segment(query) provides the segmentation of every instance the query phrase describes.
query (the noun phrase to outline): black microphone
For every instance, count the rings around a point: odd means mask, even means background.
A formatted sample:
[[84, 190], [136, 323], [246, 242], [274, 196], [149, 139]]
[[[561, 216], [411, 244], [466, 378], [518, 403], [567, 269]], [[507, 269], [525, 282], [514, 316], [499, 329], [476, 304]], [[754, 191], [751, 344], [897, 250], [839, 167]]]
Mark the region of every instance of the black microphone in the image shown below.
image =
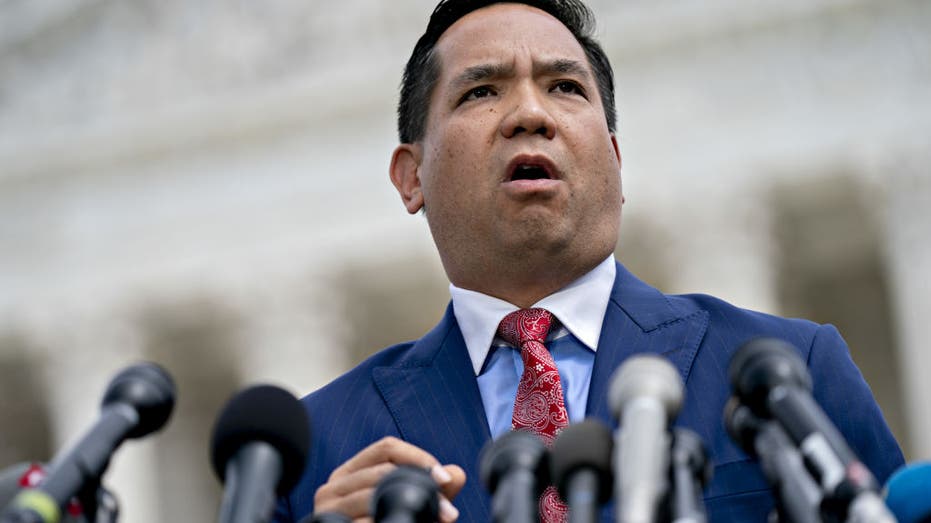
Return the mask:
[[688, 429], [678, 427], [674, 429], [670, 456], [672, 492], [670, 498], [670, 511], [672, 523], [707, 523], [707, 517], [702, 494], [705, 487], [711, 480], [713, 469], [704, 444], [699, 436], [694, 432]]
[[493, 497], [492, 504], [492, 519], [494, 523], [537, 523], [539, 519], [539, 499], [548, 483], [549, 468], [547, 452], [543, 442], [538, 436], [523, 430], [516, 430], [505, 434], [485, 446], [480, 455], [480, 478]]
[[551, 476], [562, 498], [569, 506], [568, 519], [569, 523], [595, 523], [598, 519], [598, 507], [611, 498], [612, 488], [611, 457], [613, 444], [611, 431], [602, 423], [594, 419], [589, 419], [580, 423], [568, 426], [560, 432], [550, 452], [550, 464]]
[[380, 480], [375, 490], [372, 500], [371, 512], [376, 523], [433, 523], [438, 521], [439, 505], [439, 488], [427, 470], [409, 466], [400, 466]]
[[682, 379], [675, 367], [662, 357], [650, 355], [638, 355], [626, 360], [615, 373], [609, 391], [609, 405], [620, 423], [615, 440], [615, 464], [616, 518], [619, 523], [651, 523], [656, 521], [669, 487], [669, 455], [671, 440], [668, 428], [680, 410], [684, 395]]
[[737, 397], [757, 415], [777, 420], [799, 448], [825, 494], [826, 509], [842, 520], [851, 521], [895, 521], [879, 496], [877, 482], [868, 469], [854, 454], [843, 437], [811, 395], [812, 385], [810, 376], [805, 365], [794, 348], [784, 341], [771, 338], [758, 338], [745, 343], [733, 356], [729, 368], [730, 379]]
[[[0, 507], [7, 507], [19, 492], [26, 488], [37, 486], [46, 476], [46, 469], [42, 464], [25, 462], [9, 466], [0, 471]], [[61, 521], [67, 523], [82, 523], [87, 521], [81, 503], [76, 499], [72, 498], [63, 516]]]
[[[57, 455], [50, 465], [46, 478], [36, 487], [25, 489], [16, 496], [0, 521], [4, 523], [24, 522], [53, 523], [60, 521], [62, 509], [71, 498], [90, 489], [95, 492], [114, 452], [125, 439], [142, 437], [158, 430], [168, 421], [174, 404], [175, 386], [171, 376], [155, 363], [141, 363], [127, 368], [118, 373], [109, 384], [102, 401], [101, 415], [88, 432], [68, 451]], [[83, 502], [96, 499], [92, 496], [81, 496]], [[96, 513], [96, 507], [84, 507], [87, 512]]]
[[323, 512], [316, 514], [311, 514], [301, 519], [299, 523], [352, 523], [352, 519], [348, 516], [342, 513], [336, 512]]
[[18, 463], [9, 466], [0, 471], [0, 507], [6, 507], [24, 487], [30, 484], [27, 477], [32, 466], [30, 463]]
[[736, 397], [731, 397], [724, 410], [724, 419], [728, 434], [750, 455], [759, 460], [763, 472], [768, 481], [774, 488], [780, 520], [790, 521], [794, 523], [821, 523], [820, 509], [823, 493], [805, 466], [802, 454], [777, 422], [760, 418], [751, 411], [749, 407], [742, 405]]
[[274, 510], [276, 497], [287, 494], [300, 478], [307, 458], [310, 441], [310, 426], [308, 414], [301, 402], [285, 390], [271, 385], [259, 385], [250, 387], [234, 395], [220, 413], [213, 431], [211, 445], [211, 461], [215, 474], [226, 485], [218, 521], [225, 523], [253, 523], [270, 521]]

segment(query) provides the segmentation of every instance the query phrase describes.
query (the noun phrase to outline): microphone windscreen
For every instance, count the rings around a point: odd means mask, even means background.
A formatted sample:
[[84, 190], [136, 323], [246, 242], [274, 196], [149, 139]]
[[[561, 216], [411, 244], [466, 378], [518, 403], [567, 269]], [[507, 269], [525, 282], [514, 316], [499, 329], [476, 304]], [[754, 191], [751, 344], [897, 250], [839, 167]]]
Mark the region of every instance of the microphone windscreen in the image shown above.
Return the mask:
[[301, 519], [299, 523], [352, 523], [352, 519], [342, 513], [334, 512], [321, 512], [323, 513], [310, 514]]
[[479, 455], [479, 476], [482, 482], [489, 491], [493, 493], [497, 490], [499, 481], [506, 475], [515, 470], [524, 470], [531, 471], [536, 478], [539, 489], [539, 495], [543, 490], [542, 485], [549, 483], [548, 452], [541, 438], [526, 430], [515, 430], [506, 433], [486, 444]]
[[104, 408], [119, 404], [129, 405], [138, 413], [139, 421], [126, 437], [139, 438], [161, 429], [167, 422], [175, 404], [176, 386], [170, 374], [160, 366], [151, 362], [145, 362], [122, 369], [109, 383], [102, 402]]
[[735, 353], [729, 362], [728, 375], [735, 394], [747, 405], [759, 413], [765, 410], [763, 405], [770, 390], [778, 385], [791, 384], [808, 391], [812, 390], [811, 378], [805, 363], [792, 345], [780, 339], [760, 337], [745, 342]]
[[624, 362], [615, 372], [611, 380], [608, 397], [609, 406], [617, 419], [621, 419], [628, 404], [633, 400], [646, 396], [658, 400], [669, 420], [674, 419], [678, 413], [684, 398], [684, 387], [682, 379], [677, 370], [667, 359], [656, 355], [642, 354], [633, 356]]
[[[371, 500], [371, 513], [376, 521], [405, 521], [413, 523], [428, 523], [438, 521], [439, 505], [439, 488], [429, 472], [423, 468], [401, 465], [381, 479], [377, 485]], [[398, 517], [400, 513], [407, 517]]]
[[565, 500], [568, 496], [568, 483], [573, 474], [580, 469], [590, 469], [598, 475], [598, 501], [604, 503], [610, 498], [612, 490], [611, 458], [613, 443], [611, 431], [602, 423], [594, 419], [590, 419], [563, 429], [555, 441], [550, 453], [550, 467], [553, 481]]
[[926, 523], [931, 522], [931, 483], [931, 462], [926, 461], [910, 464], [899, 469], [889, 478], [884, 489], [886, 504], [900, 523]]
[[280, 453], [282, 462], [282, 477], [276, 489], [279, 494], [285, 494], [297, 483], [303, 471], [308, 453], [310, 441], [310, 421], [306, 410], [300, 401], [283, 389], [269, 385], [258, 385], [247, 388], [233, 396], [223, 409], [214, 428], [211, 445], [211, 461], [216, 474], [223, 481], [227, 463], [244, 445], [254, 442], [263, 442], [272, 446]]

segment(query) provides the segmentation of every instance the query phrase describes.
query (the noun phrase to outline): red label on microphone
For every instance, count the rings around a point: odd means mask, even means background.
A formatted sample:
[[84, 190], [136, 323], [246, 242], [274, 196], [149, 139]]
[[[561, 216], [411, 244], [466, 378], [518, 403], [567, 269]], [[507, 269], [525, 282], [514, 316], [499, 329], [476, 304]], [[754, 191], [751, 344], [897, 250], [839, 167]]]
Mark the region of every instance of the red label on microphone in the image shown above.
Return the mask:
[[[46, 476], [46, 472], [43, 466], [39, 463], [32, 463], [29, 467], [19, 479], [19, 485], [24, 488], [32, 488], [37, 487]], [[81, 516], [83, 512], [83, 508], [77, 498], [72, 498], [68, 504], [67, 509], [68, 514], [75, 517]]]
[[38, 463], [32, 463], [29, 467], [19, 479], [19, 486], [26, 488], [36, 487], [46, 476], [44, 468]]

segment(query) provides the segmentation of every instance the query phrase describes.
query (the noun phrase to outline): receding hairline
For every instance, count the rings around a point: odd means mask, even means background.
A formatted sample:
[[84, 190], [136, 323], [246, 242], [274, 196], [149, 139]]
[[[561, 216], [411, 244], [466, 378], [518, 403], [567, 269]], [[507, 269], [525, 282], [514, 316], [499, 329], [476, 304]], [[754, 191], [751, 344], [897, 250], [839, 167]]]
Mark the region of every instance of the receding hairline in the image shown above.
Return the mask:
[[552, 21], [567, 29], [581, 47], [585, 57], [584, 61], [595, 81], [595, 91], [601, 100], [608, 126], [613, 132], [616, 125], [616, 106], [614, 100], [614, 78], [609, 59], [594, 35], [595, 20], [592, 11], [580, 0], [441, 0], [430, 16], [427, 28], [418, 40], [404, 69], [397, 112], [398, 133], [401, 143], [413, 143], [421, 140], [424, 134], [426, 121], [441, 73], [442, 65], [437, 47], [452, 27], [473, 13], [488, 8], [510, 5], [539, 11]]
[[[587, 81], [596, 82], [596, 76], [586, 51], [568, 26], [553, 15], [537, 7], [520, 2], [504, 1], [490, 4], [463, 15], [441, 33], [428, 54], [428, 60], [436, 69], [436, 77], [433, 82], [428, 97], [431, 101], [428, 107], [427, 120], [434, 105], [433, 100], [442, 77], [445, 65], [442, 57], [443, 43], [452, 30], [476, 13], [480, 13], [489, 9], [499, 9], [503, 6], [534, 12], [563, 28], [570, 39], [578, 48], [580, 54], [579, 58], [561, 56], [533, 58], [532, 67], [532, 75], [537, 76], [564, 74], [576, 75]], [[505, 78], [514, 74], [515, 66], [510, 59], [481, 61], [467, 66], [460, 72], [453, 72], [454, 76], [448, 81], [444, 87], [455, 90], [483, 81]]]

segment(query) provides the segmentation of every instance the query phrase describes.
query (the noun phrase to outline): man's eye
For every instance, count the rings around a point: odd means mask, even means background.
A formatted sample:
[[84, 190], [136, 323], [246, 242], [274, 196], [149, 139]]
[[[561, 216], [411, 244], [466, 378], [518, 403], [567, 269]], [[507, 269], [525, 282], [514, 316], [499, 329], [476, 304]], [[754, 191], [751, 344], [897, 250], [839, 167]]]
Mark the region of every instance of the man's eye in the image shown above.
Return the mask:
[[572, 81], [560, 81], [553, 86], [552, 90], [562, 93], [569, 94], [577, 94], [585, 96], [585, 92], [580, 85]]
[[483, 98], [494, 95], [495, 93], [493, 89], [489, 86], [481, 86], [469, 90], [460, 100], [459, 103], [462, 103], [471, 100]]

